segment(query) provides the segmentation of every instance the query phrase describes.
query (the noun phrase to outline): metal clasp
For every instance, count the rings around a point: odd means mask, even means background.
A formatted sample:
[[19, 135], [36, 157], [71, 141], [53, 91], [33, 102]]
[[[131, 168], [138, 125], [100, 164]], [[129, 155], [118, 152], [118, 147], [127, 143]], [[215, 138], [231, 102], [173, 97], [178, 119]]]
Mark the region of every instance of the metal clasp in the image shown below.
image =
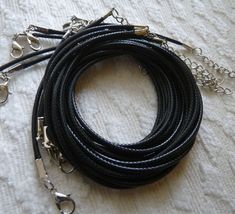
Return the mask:
[[27, 42], [32, 50], [37, 51], [41, 49], [42, 48], [42, 44], [41, 46], [39, 39], [32, 34], [28, 28], [27, 30], [22, 33], [15, 34], [13, 37], [12, 42], [12, 49], [10, 55], [14, 58], [16, 59], [22, 57], [24, 53], [23, 49], [25, 48], [21, 45], [20, 45], [18, 41], [17, 41], [19, 37], [26, 37]]
[[39, 39], [29, 32], [26, 31], [26, 33], [25, 31], [26, 35], [27, 41], [31, 49], [35, 50], [36, 51], [40, 50], [42, 48], [42, 44], [41, 46]]
[[[56, 205], [59, 210], [61, 214], [70, 214], [74, 213], [76, 207], [75, 202], [70, 196], [70, 194], [67, 195], [57, 192], [52, 193], [54, 194], [55, 198]], [[66, 205], [66, 209], [65, 207]]]
[[10, 93], [11, 94], [9, 91], [8, 86], [9, 81], [11, 78], [15, 73], [16, 72], [22, 69], [23, 69], [23, 65], [21, 64], [16, 64], [18, 65], [11, 66], [11, 68], [6, 71], [1, 71], [0, 74], [0, 104], [4, 104], [7, 100]]
[[48, 175], [43, 162], [42, 158], [39, 158], [35, 160], [36, 166], [38, 171], [39, 177], [43, 183], [46, 189], [50, 191], [50, 193], [54, 196], [56, 205], [59, 210], [61, 214], [72, 214], [75, 210], [76, 206], [75, 202], [70, 196], [70, 194], [66, 195], [62, 193], [57, 192], [57, 189], [55, 188], [53, 183], [48, 179]]
[[[3, 81], [4, 82], [0, 83], [0, 104], [2, 104], [6, 103], [7, 100], [9, 95], [8, 83], [8, 79], [4, 79], [0, 76], [0, 77]], [[0, 75], [3, 75], [3, 74], [0, 73]]]
[[47, 133], [47, 126], [44, 125], [44, 117], [38, 117], [37, 120], [37, 134], [36, 139], [41, 145], [42, 143], [42, 147], [45, 148], [49, 155], [52, 160], [58, 165], [60, 169], [63, 173], [68, 174], [69, 174], [76, 170], [75, 169], [63, 156], [61, 152], [59, 150], [49, 139]]
[[15, 34], [12, 40], [13, 40], [12, 43], [12, 49], [10, 55], [14, 58], [16, 59], [22, 57], [23, 55], [23, 51], [24, 47], [20, 45], [17, 41], [18, 37], [22, 35], [23, 34]]

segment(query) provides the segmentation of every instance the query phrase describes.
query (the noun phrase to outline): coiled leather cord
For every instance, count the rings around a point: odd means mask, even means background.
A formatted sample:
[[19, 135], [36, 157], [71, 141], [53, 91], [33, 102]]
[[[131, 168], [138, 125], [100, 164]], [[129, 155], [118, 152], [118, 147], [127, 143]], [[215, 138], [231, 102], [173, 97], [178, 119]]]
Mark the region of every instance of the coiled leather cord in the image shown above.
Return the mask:
[[[66, 159], [77, 169], [101, 184], [115, 188], [129, 188], [153, 182], [161, 178], [173, 169], [192, 147], [202, 119], [202, 99], [194, 78], [190, 70], [184, 62], [172, 52], [162, 46], [151, 37], [138, 35], [135, 30], [135, 26], [125, 25], [104, 24], [102, 18], [73, 34], [69, 38], [63, 39], [66, 32], [50, 30], [45, 34], [38, 32], [37, 37], [62, 39], [57, 47], [49, 48], [29, 54], [19, 59], [10, 62], [0, 67], [0, 72], [21, 62], [17, 69], [23, 69], [45, 60], [50, 59], [36, 95], [33, 111], [32, 122], [32, 138], [35, 156], [36, 160], [41, 158], [38, 142], [38, 118], [44, 117], [49, 139], [59, 150]], [[158, 110], [156, 120], [150, 134], [139, 142], [129, 145], [120, 145], [107, 141], [92, 130], [82, 118], [76, 106], [74, 89], [78, 79], [86, 70], [90, 66], [101, 60], [120, 55], [131, 55], [145, 68], [152, 80], [158, 96]], [[182, 46], [180, 42], [160, 35], [156, 36]]]
[[[34, 105], [32, 121], [32, 137], [36, 160], [41, 157], [36, 139], [37, 133], [37, 117], [44, 117], [49, 139], [56, 145], [65, 158], [77, 169], [97, 182], [113, 188], [130, 188], [156, 181], [172, 170], [193, 146], [201, 121], [203, 108], [201, 96], [191, 71], [183, 61], [173, 53], [163, 47], [147, 36], [136, 35], [133, 26], [129, 25], [124, 26], [111, 24], [93, 24], [64, 40], [57, 46], [53, 54], [48, 55], [49, 61], [44, 76], [38, 89]], [[131, 55], [146, 69], [153, 82], [156, 89], [158, 102], [158, 110], [155, 123], [149, 135], [139, 142], [129, 145], [119, 145], [108, 141], [97, 134], [88, 126], [81, 116], [77, 108], [74, 89], [78, 79], [86, 70], [90, 66], [101, 60], [120, 55]]]

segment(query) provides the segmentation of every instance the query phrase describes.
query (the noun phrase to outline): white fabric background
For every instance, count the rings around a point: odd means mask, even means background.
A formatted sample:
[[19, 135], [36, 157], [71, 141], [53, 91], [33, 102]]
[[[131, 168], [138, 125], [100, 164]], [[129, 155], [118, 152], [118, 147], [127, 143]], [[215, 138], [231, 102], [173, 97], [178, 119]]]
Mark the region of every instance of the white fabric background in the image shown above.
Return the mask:
[[[71, 193], [77, 204], [76, 213], [86, 214], [90, 213], [99, 214], [118, 214], [193, 213], [224, 214], [235, 213], [235, 153], [234, 145], [235, 139], [235, 80], [226, 80], [225, 85], [233, 90], [234, 94], [230, 96], [222, 96], [203, 90], [204, 112], [203, 121], [195, 145], [190, 153], [173, 172], [160, 181], [148, 186], [123, 191], [106, 188], [91, 181], [78, 172], [68, 176], [61, 173], [54, 164], [47, 161], [47, 166], [51, 178], [60, 191], [67, 193]], [[154, 0], [143, 1], [137, 0], [100, 0], [59, 0], [55, 1], [43, 0], [0, 0], [0, 64], [10, 61], [9, 53], [12, 33], [20, 32], [30, 24], [35, 24], [60, 28], [62, 24], [74, 14], [87, 19], [97, 18], [105, 13], [114, 6], [133, 23], [140, 24], [149, 24], [151, 28], [158, 32], [200, 47], [214, 60], [229, 68], [234, 68], [235, 36], [235, 2], [231, 0], [190, 0], [168, 1]], [[0, 107], [0, 213], [15, 214], [51, 214], [58, 213], [52, 198], [39, 182], [34, 164], [30, 133], [31, 112], [35, 93], [39, 82], [45, 68], [45, 63], [22, 72], [10, 82], [10, 89], [12, 93], [7, 104]], [[93, 128], [102, 135], [117, 142], [132, 142], [142, 138], [150, 131], [156, 112], [155, 92], [147, 76], [139, 72], [138, 66], [133, 63], [131, 59], [120, 58], [119, 61], [113, 61], [94, 67], [92, 72], [87, 74], [78, 89], [80, 93], [78, 99], [79, 107], [84, 117]]]

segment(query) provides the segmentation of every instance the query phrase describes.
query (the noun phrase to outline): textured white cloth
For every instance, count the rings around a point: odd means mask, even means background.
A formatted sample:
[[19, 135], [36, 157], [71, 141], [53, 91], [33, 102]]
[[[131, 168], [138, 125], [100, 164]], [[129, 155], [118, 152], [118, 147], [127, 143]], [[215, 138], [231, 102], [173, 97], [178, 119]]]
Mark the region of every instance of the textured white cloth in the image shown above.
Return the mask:
[[[234, 147], [235, 137], [235, 81], [226, 79], [224, 85], [232, 89], [234, 94], [230, 96], [222, 96], [203, 90], [204, 112], [202, 124], [195, 145], [189, 154], [172, 173], [160, 181], [150, 185], [130, 190], [113, 190], [99, 185], [81, 175], [77, 172], [71, 175], [64, 175], [53, 163], [46, 161], [49, 174], [59, 191], [66, 193], [71, 193], [77, 204], [76, 213], [85, 214], [118, 214], [193, 213], [224, 214], [235, 213], [235, 151]], [[151, 28], [160, 33], [186, 42], [201, 47], [208, 56], [221, 64], [230, 68], [234, 67], [235, 37], [235, 4], [233, 0], [190, 0], [168, 1], [154, 0], [143, 1], [137, 0], [65, 0], [50, 1], [40, 0], [0, 0], [0, 65], [10, 60], [9, 54], [12, 34], [21, 31], [31, 24], [61, 28], [61, 25], [73, 15], [89, 19], [100, 17], [114, 5], [123, 16], [127, 17], [131, 23], [142, 24], [149, 24]], [[39, 182], [34, 163], [30, 132], [31, 113], [35, 94], [46, 64], [42, 63], [22, 72], [15, 78], [10, 81], [10, 89], [12, 93], [7, 104], [0, 107], [0, 213], [15, 214], [54, 214], [58, 212], [50, 195]], [[139, 72], [138, 66], [129, 58], [120, 58], [96, 66], [84, 77], [79, 86], [78, 104], [83, 116], [94, 129], [103, 136], [116, 142], [134, 142], [144, 137], [151, 129], [156, 113], [156, 95], [148, 77]], [[50, 45], [49, 41], [45, 42], [45, 46]]]

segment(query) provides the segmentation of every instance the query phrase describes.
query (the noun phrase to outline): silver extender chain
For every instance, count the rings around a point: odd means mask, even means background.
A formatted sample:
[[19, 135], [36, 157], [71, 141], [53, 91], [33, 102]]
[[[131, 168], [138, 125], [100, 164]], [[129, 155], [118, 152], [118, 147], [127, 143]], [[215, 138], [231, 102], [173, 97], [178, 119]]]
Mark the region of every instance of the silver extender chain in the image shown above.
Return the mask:
[[[196, 56], [200, 63], [197, 62], [192, 60], [184, 54], [166, 43], [162, 45], [169, 50], [173, 52], [183, 60], [191, 70], [194, 77], [198, 85], [204, 88], [209, 88], [217, 93], [220, 93], [228, 95], [232, 93], [231, 89], [221, 86], [224, 81], [225, 75], [229, 77], [230, 78], [235, 78], [235, 71], [227, 69], [222, 66], [219, 65], [212, 60], [208, 57], [204, 55], [202, 49], [200, 48], [192, 48], [191, 51], [194, 56]], [[222, 79], [218, 78], [215, 74], [215, 72], [217, 72], [222, 75], [224, 75]]]

